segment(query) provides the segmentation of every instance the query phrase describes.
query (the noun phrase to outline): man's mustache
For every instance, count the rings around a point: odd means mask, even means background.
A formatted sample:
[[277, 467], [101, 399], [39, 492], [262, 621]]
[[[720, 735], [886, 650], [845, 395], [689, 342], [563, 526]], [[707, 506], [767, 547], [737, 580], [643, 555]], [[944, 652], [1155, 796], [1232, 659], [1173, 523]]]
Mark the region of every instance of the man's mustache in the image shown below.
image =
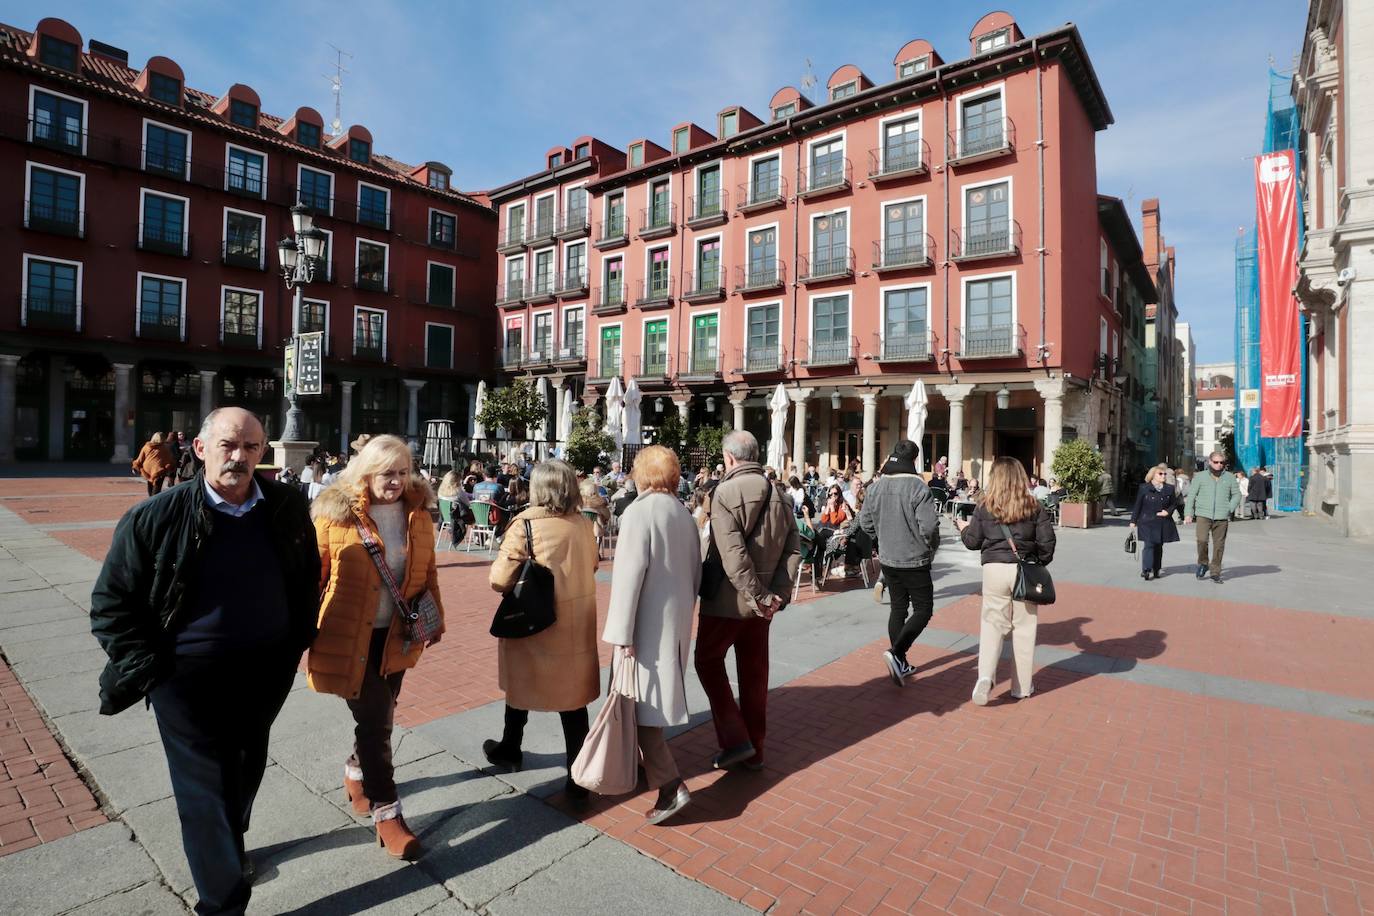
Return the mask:
[[238, 473], [248, 472], [250, 468], [247, 462], [230, 460], [224, 463], [221, 468], [221, 472], [240, 472]]

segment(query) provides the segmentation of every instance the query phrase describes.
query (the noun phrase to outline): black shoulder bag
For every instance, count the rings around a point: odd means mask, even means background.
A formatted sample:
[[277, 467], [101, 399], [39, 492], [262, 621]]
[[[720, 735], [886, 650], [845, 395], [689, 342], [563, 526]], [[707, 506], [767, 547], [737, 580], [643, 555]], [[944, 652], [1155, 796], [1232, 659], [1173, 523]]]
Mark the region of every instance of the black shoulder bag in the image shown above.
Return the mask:
[[[703, 560], [701, 578], [698, 593], [699, 597], [705, 600], [713, 600], [717, 595], [726, 578], [726, 573], [715, 544], [715, 533], [713, 530], [706, 558]], [[767, 487], [762, 507], [753, 524], [745, 536], [746, 545], [753, 540], [769, 508], [774, 487], [771, 482], [766, 481]]]
[[494, 638], [517, 639], [531, 636], [552, 626], [555, 621], [555, 600], [554, 577], [552, 571], [536, 562], [530, 519], [524, 519], [524, 526], [527, 542], [528, 556], [522, 566], [517, 580], [512, 589], [504, 594], [492, 621], [489, 632]]
[[1030, 560], [1023, 559], [1017, 550], [1011, 531], [1007, 525], [1001, 524], [1001, 531], [1007, 539], [1017, 563], [1018, 570], [1012, 593], [1013, 600], [1042, 605], [1054, 604], [1056, 598], [1054, 584], [1047, 567]]

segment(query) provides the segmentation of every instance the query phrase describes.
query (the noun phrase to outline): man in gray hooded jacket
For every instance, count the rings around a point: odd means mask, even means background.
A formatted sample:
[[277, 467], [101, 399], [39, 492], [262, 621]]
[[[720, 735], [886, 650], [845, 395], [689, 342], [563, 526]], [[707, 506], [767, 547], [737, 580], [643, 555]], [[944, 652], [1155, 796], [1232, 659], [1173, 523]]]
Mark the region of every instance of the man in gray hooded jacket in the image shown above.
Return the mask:
[[933, 496], [914, 465], [920, 450], [914, 442], [904, 439], [897, 443], [881, 477], [868, 487], [859, 520], [860, 527], [877, 540], [880, 563], [891, 601], [888, 629], [892, 648], [883, 653], [890, 677], [896, 685], [901, 686], [916, 670], [906, 661], [906, 652], [928, 624], [933, 614], [932, 558], [939, 543], [939, 522]]

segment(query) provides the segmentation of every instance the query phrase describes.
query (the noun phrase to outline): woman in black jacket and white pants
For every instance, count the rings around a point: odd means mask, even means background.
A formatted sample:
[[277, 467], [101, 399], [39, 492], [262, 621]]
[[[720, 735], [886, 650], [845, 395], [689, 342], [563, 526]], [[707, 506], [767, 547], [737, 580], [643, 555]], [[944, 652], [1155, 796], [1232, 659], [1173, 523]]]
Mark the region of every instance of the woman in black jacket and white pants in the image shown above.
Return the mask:
[[1150, 469], [1138, 491], [1131, 517], [1131, 526], [1135, 531], [1141, 546], [1142, 578], [1148, 580], [1159, 577], [1162, 564], [1163, 544], [1179, 541], [1179, 535], [1172, 517], [1172, 511], [1177, 500], [1174, 487], [1166, 482], [1169, 470], [1166, 464], [1160, 464]]
[[[965, 547], [981, 551], [983, 578], [978, 678], [971, 698], [978, 705], [986, 705], [994, 683], [1004, 637], [1011, 634], [1014, 660], [1011, 695], [1019, 700], [1032, 694], [1033, 658], [1037, 626], [1036, 605], [1011, 599], [1017, 576], [1017, 556], [1046, 565], [1052, 561], [1056, 544], [1052, 518], [1031, 493], [1024, 467], [1014, 458], [999, 457], [994, 461], [982, 499], [967, 522], [957, 521]], [[1009, 529], [1016, 553], [1008, 541], [1004, 526]]]

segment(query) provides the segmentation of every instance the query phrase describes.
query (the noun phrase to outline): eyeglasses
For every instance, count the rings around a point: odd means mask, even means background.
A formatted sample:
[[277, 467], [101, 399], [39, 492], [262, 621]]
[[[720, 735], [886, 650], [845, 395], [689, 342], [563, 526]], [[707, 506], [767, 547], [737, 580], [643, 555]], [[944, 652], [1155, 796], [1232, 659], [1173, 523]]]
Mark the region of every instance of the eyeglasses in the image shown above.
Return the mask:
[[1225, 460], [1221, 459], [1209, 459], [1211, 464], [1223, 464]]

